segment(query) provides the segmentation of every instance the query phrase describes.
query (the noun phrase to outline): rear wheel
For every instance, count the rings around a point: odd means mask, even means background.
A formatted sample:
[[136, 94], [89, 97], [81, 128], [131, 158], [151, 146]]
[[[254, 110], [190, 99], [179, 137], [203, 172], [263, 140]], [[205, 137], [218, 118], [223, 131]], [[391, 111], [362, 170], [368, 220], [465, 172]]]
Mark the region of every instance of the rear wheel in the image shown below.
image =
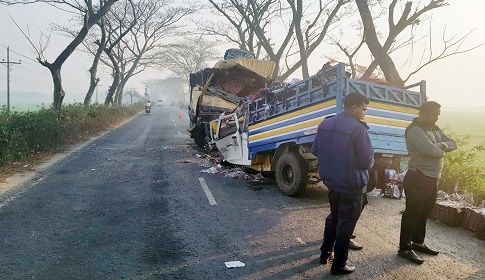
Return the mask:
[[276, 172], [275, 176], [279, 190], [286, 195], [291, 196], [295, 196], [304, 191], [306, 187], [308, 179], [308, 166], [304, 158], [300, 154], [293, 152], [288, 152], [280, 156], [277, 162], [276, 167]]

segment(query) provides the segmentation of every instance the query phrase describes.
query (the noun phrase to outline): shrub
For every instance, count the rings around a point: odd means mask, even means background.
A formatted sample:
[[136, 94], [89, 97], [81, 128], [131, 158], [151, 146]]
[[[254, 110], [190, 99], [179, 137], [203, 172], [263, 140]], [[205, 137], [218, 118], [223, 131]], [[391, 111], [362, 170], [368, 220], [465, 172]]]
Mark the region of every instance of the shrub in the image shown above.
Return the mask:
[[459, 136], [453, 133], [448, 133], [452, 139], [456, 141], [458, 146], [457, 150], [446, 155], [442, 176], [440, 179], [440, 189], [448, 193], [456, 192], [460, 193], [464, 193], [468, 192], [473, 194], [475, 201], [479, 202], [485, 199], [485, 164], [481, 162], [478, 155], [485, 151], [485, 142], [479, 145], [474, 146], [470, 148], [464, 148], [469, 145], [470, 136]]

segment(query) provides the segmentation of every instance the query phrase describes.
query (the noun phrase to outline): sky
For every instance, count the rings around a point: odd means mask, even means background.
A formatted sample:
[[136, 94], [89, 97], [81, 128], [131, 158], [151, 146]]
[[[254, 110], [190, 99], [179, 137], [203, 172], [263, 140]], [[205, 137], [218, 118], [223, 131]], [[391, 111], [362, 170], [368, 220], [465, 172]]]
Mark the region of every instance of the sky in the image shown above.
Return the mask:
[[[50, 74], [47, 69], [36, 62], [32, 47], [10, 18], [10, 15], [23, 30], [29, 33], [34, 43], [39, 42], [40, 32], [48, 32], [50, 23], [67, 24], [71, 16], [67, 14], [42, 3], [28, 5], [0, 6], [0, 61], [6, 59], [7, 53], [6, 46], [10, 47], [10, 60], [17, 63], [20, 59], [21, 64], [11, 65], [11, 79], [10, 86], [12, 105], [22, 100], [22, 92], [34, 93], [47, 102], [52, 102], [52, 83]], [[470, 52], [450, 57], [432, 64], [420, 72], [411, 79], [410, 83], [426, 80], [428, 97], [432, 100], [439, 101], [445, 108], [472, 108], [485, 107], [485, 92], [482, 81], [485, 76], [485, 46]], [[464, 49], [485, 42], [485, 18], [483, 14], [485, 7], [485, 0], [449, 0], [450, 6], [438, 9], [433, 14], [433, 24], [436, 39], [435, 52], [439, 52], [441, 48], [440, 43], [441, 29], [446, 26], [448, 36], [463, 35], [471, 30], [475, 29], [465, 42]], [[89, 83], [88, 69], [91, 61], [90, 56], [80, 51], [75, 51], [62, 67], [63, 86], [66, 92], [65, 102], [77, 101], [82, 102]], [[146, 90], [143, 82], [147, 80], [167, 77], [167, 73], [163, 73], [156, 70], [148, 70], [134, 77], [127, 84], [127, 89], [135, 89], [142, 93]], [[69, 40], [53, 33], [45, 57], [52, 62], [59, 52], [68, 44]], [[7, 73], [5, 65], [0, 65], [0, 104], [6, 104]], [[101, 102], [110, 82], [110, 72], [105, 69], [100, 71], [101, 81], [97, 91]], [[326, 60], [324, 52], [313, 54], [310, 64], [310, 74], [314, 74]], [[411, 69], [406, 66], [397, 64], [399, 70], [405, 73]], [[301, 78], [299, 71], [289, 78]], [[12, 93], [16, 92], [17, 96], [13, 97]]]

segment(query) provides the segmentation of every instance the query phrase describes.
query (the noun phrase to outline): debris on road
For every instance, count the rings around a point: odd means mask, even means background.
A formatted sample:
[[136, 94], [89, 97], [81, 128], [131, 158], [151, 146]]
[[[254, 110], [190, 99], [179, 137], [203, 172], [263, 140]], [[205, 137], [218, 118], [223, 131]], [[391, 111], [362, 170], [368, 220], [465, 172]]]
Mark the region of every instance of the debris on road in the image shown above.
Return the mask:
[[222, 171], [223, 170], [215, 166], [214, 166], [212, 167], [211, 167], [207, 169], [206, 169], [199, 171], [205, 173], [214, 174], [221, 173]]
[[238, 268], [246, 266], [244, 265], [246, 264], [240, 261], [230, 261], [228, 262], [223, 263], [225, 264], [226, 268]]
[[306, 243], [300, 238], [296, 238], [296, 240], [299, 244], [304, 245], [306, 245]]
[[219, 157], [201, 153], [197, 153], [193, 155], [201, 161], [197, 164], [202, 167], [206, 167], [207, 168], [199, 171], [203, 173], [216, 174], [224, 174], [225, 177], [230, 177], [234, 179], [241, 179], [249, 181], [251, 183], [264, 183], [270, 181], [269, 179], [264, 177], [261, 173], [253, 174], [246, 173], [244, 167], [232, 165], [232, 164], [226, 165]]

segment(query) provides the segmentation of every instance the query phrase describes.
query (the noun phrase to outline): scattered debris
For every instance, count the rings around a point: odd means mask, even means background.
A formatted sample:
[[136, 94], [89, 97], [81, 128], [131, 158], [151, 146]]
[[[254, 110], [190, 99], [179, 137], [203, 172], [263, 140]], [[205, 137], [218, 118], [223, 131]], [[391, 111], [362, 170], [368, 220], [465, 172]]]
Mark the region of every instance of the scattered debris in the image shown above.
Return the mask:
[[306, 243], [300, 238], [296, 238], [297, 242], [302, 245], [306, 245]]
[[224, 263], [227, 269], [228, 268], [236, 268], [245, 267], [245, 264], [243, 262], [239, 261], [229, 261], [231, 262], [226, 262]]
[[221, 173], [221, 169], [220, 169], [215, 166], [209, 168], [207, 169], [199, 171], [205, 173], [214, 174]]
[[382, 192], [381, 194], [381, 189], [375, 188], [375, 189], [368, 193], [368, 195], [375, 197], [381, 196]]
[[206, 167], [207, 168], [199, 171], [203, 173], [216, 174], [224, 174], [225, 177], [230, 177], [234, 179], [241, 179], [246, 180], [250, 183], [272, 183], [273, 181], [269, 179], [264, 177], [261, 173], [254, 174], [246, 173], [245, 168], [240, 166], [235, 165], [222, 161], [219, 157], [201, 153], [197, 153], [193, 156], [197, 158], [198, 165], [202, 167]]

